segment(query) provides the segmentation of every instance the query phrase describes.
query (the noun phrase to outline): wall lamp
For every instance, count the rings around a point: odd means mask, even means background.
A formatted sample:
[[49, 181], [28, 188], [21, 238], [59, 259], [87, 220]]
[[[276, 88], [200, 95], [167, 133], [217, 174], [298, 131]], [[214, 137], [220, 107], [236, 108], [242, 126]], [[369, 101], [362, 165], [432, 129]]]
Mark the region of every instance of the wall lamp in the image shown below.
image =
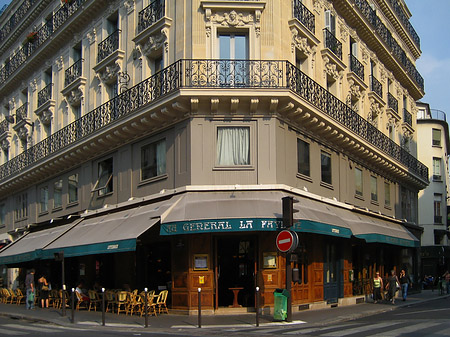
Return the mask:
[[[15, 123], [15, 119], [14, 116], [18, 117], [14, 114], [12, 115], [5, 116], [5, 119], [8, 123], [13, 124]], [[34, 131], [34, 122], [31, 123], [24, 119], [21, 119], [25, 124], [30, 126], [32, 127], [32, 131]], [[16, 119], [17, 121], [17, 118]]]

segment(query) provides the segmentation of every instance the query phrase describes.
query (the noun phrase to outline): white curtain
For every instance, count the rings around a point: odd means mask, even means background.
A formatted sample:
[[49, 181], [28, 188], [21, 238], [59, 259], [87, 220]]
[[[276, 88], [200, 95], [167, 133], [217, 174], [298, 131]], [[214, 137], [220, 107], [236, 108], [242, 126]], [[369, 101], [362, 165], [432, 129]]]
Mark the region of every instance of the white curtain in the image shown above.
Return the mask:
[[157, 176], [161, 175], [166, 173], [166, 145], [165, 140], [161, 140], [163, 141], [158, 142], [156, 146], [156, 154]]
[[250, 131], [248, 127], [218, 127], [217, 142], [217, 164], [220, 166], [249, 165], [250, 163], [249, 157]]

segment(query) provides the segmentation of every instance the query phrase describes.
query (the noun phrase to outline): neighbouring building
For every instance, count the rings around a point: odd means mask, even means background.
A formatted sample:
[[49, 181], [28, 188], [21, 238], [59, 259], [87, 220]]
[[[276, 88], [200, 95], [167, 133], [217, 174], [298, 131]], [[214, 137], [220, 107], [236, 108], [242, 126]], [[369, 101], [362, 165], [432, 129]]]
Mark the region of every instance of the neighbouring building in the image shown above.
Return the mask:
[[419, 224], [423, 229], [421, 240], [421, 256], [422, 274], [437, 277], [442, 276], [450, 266], [450, 257], [449, 234], [447, 218], [447, 205], [449, 198], [448, 190], [449, 182], [448, 166], [449, 134], [448, 125], [446, 121], [446, 115], [443, 111], [431, 109], [427, 103], [417, 102], [418, 111], [417, 122], [418, 148], [418, 159], [430, 168], [430, 182], [429, 186], [419, 192]]
[[61, 263], [54, 259], [55, 253], [64, 252], [66, 284], [70, 287], [82, 278], [89, 287], [96, 282], [108, 288], [168, 289], [170, 310], [188, 313], [197, 310], [197, 288], [202, 287], [202, 306], [205, 311], [233, 310], [233, 288], [238, 288], [238, 304], [253, 309], [256, 285], [261, 288], [261, 305], [271, 308], [275, 289], [285, 287], [285, 256], [275, 246], [276, 234], [283, 228], [281, 199], [286, 196], [297, 198], [294, 229], [300, 238], [291, 266], [300, 272], [292, 291], [294, 309], [350, 303], [370, 292], [370, 280], [376, 270], [386, 276], [391, 269], [406, 268], [416, 282], [419, 275], [419, 250], [422, 227], [418, 226], [418, 193], [429, 184], [428, 168], [417, 159], [416, 101], [424, 96], [424, 81], [414, 66], [420, 52], [420, 40], [409, 21], [410, 14], [403, 0], [256, 0], [244, 1], [190, 0], [134, 0], [116, 1], [94, 0], [14, 0], [0, 17], [0, 197], [1, 231], [13, 242], [0, 252], [0, 264], [10, 272], [9, 284], [21, 284], [26, 267], [48, 274], [54, 285], [61, 284]]

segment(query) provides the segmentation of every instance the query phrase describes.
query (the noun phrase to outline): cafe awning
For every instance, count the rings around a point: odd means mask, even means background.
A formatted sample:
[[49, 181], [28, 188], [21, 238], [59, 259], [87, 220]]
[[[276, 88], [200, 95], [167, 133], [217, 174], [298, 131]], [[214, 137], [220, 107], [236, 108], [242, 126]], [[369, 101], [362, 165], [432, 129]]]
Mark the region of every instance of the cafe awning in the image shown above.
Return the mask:
[[100, 215], [95, 215], [92, 217], [86, 218], [76, 226], [53, 242], [44, 248], [41, 258], [53, 258], [55, 252], [63, 251], [65, 257], [81, 256], [95, 254], [116, 253], [136, 250], [136, 239], [159, 221], [159, 215], [168, 207], [162, 202], [152, 204], [138, 207], [122, 211]]

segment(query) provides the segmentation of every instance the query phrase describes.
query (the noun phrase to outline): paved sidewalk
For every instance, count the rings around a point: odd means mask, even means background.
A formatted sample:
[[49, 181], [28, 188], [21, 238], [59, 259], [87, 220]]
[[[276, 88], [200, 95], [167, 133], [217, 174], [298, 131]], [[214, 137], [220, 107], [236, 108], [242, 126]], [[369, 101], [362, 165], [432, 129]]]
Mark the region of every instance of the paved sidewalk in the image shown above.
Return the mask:
[[[450, 295], [439, 295], [437, 291], [425, 290], [420, 293], [410, 295], [405, 303], [401, 299], [397, 299], [395, 305], [385, 302], [376, 304], [367, 303], [316, 310], [309, 310], [293, 313], [293, 322], [275, 322], [272, 316], [264, 315], [260, 317], [260, 327], [269, 326], [297, 324], [317, 325], [328, 324], [364, 317], [396, 309], [400, 307], [432, 300], [447, 299]], [[61, 310], [36, 308], [35, 310], [26, 310], [25, 305], [5, 304], [0, 304], [0, 316], [4, 316], [51, 323], [64, 326], [77, 326], [102, 327], [102, 312], [75, 311], [75, 323], [71, 322], [72, 311], [68, 309], [64, 318], [61, 314]], [[256, 320], [255, 312], [236, 315], [202, 315], [202, 328], [214, 328], [218, 329], [225, 328], [255, 328]], [[152, 330], [156, 329], [167, 330], [198, 328], [198, 315], [193, 316], [169, 314], [163, 314], [156, 317], [152, 316], [148, 318], [148, 323]], [[107, 313], [105, 317], [106, 327], [133, 329], [144, 329], [145, 321], [144, 317]]]

